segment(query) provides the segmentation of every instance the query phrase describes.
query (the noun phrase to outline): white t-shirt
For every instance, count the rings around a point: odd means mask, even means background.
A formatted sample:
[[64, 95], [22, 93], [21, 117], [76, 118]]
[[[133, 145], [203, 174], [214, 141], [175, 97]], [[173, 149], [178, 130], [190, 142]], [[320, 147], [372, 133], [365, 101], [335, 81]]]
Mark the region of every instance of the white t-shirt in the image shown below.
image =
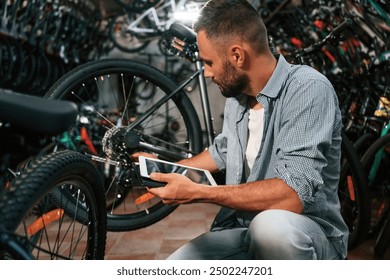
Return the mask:
[[248, 134], [248, 140], [246, 152], [245, 154], [246, 158], [246, 175], [249, 176], [253, 166], [253, 164], [259, 151], [260, 150], [264, 127], [264, 108], [256, 110], [250, 109], [249, 113]]

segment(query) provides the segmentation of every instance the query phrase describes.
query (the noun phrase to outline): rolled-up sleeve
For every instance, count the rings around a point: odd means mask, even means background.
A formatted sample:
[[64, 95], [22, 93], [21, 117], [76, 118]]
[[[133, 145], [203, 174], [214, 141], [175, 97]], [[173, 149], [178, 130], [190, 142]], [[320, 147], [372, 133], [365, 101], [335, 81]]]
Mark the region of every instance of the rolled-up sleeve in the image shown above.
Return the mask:
[[226, 166], [226, 159], [227, 145], [227, 141], [223, 134], [219, 134], [214, 140], [213, 144], [209, 147], [209, 152], [211, 156], [215, 162], [219, 170], [225, 170]]
[[[231, 133], [231, 128], [228, 126], [230, 125], [229, 121], [229, 114], [224, 114], [224, 119], [222, 128], [222, 132], [218, 135], [215, 138], [212, 144], [213, 145], [210, 145], [208, 149], [211, 156], [214, 160], [219, 170], [225, 170], [226, 168], [227, 152], [227, 145], [228, 145], [227, 141], [229, 133]], [[225, 107], [224, 112], [230, 112], [231, 108], [230, 109], [231, 105], [228, 98], [225, 104]]]
[[280, 116], [280, 129], [275, 144], [276, 163], [274, 173], [296, 191], [302, 203], [305, 213], [319, 211], [325, 207], [325, 197], [324, 190], [326, 174], [324, 174], [324, 168], [327, 166], [328, 162], [325, 156], [332, 148], [332, 135], [338, 122], [336, 122], [337, 108], [338, 104], [333, 90], [327, 82], [314, 77], [303, 84], [298, 81], [290, 83], [289, 93], [280, 106], [284, 107]]

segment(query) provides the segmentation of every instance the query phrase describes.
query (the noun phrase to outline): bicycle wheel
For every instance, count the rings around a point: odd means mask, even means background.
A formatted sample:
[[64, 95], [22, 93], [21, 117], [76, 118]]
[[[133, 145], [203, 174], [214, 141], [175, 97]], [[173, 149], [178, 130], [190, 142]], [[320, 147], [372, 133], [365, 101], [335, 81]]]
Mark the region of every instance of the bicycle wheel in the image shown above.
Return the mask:
[[[143, 34], [130, 32], [127, 28], [130, 23], [136, 19], [136, 14], [130, 13], [125, 15], [120, 15], [112, 17], [109, 23], [109, 37], [115, 47], [124, 52], [131, 53], [139, 52], [147, 47], [153, 39], [155, 39], [154, 35]], [[148, 29], [150, 25], [149, 21], [146, 17], [141, 24], [145, 24]]]
[[[87, 131], [81, 139], [88, 139], [83, 151], [105, 159], [102, 142], [104, 136], [108, 133], [114, 134], [121, 129], [128, 131], [128, 127], [138, 120], [149, 108], [177, 89], [177, 85], [160, 71], [148, 65], [134, 61], [115, 59], [104, 59], [87, 63], [73, 69], [57, 81], [48, 91], [46, 97], [71, 100], [78, 104], [80, 111], [80, 123], [75, 131]], [[147, 145], [136, 149], [156, 153], [162, 158], [169, 160], [177, 160], [184, 154], [198, 154], [202, 149], [202, 135], [199, 120], [192, 103], [183, 91], [179, 91], [166, 101], [155, 112], [130, 130], [140, 137]], [[172, 212], [177, 206], [164, 205], [159, 198], [151, 196], [144, 187], [134, 180], [134, 173], [124, 166], [115, 166], [102, 162], [96, 162], [105, 179], [107, 214], [107, 228], [111, 231], [127, 231], [145, 227], [160, 220]], [[121, 157], [132, 151], [124, 150], [117, 157]], [[115, 140], [120, 148], [123, 141]]]
[[[7, 232], [14, 233], [14, 237], [25, 246], [26, 250], [36, 259], [103, 259], [105, 254], [106, 232], [106, 213], [102, 179], [96, 168], [86, 156], [74, 151], [61, 151], [38, 158], [19, 176], [12, 181], [11, 185], [0, 194], [0, 213], [1, 219], [0, 228], [4, 228]], [[4, 249], [1, 255], [5, 258], [10, 258]], [[70, 191], [73, 195], [72, 201], [68, 200]], [[81, 216], [85, 222], [79, 222]], [[52, 199], [55, 192], [56, 199]]]
[[371, 202], [371, 221], [370, 225], [369, 236], [375, 236], [383, 225], [386, 216], [390, 211], [390, 138], [390, 134], [388, 134], [376, 140], [370, 147], [363, 156], [361, 160], [365, 173], [368, 177], [369, 195]]
[[341, 207], [341, 214], [349, 229], [349, 249], [353, 248], [360, 244], [365, 238], [368, 232], [370, 217], [370, 202], [368, 198], [368, 187], [363, 168], [356, 151], [352, 143], [343, 132], [342, 137], [342, 155], [339, 186], [338, 191]]

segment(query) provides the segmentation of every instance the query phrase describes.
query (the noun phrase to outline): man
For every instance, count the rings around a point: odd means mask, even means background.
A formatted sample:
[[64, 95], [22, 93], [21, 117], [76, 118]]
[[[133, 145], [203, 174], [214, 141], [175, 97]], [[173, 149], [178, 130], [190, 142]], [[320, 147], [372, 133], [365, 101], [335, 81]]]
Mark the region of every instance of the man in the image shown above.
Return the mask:
[[193, 158], [181, 161], [181, 163], [214, 171], [222, 170], [226, 171], [226, 185], [211, 187], [197, 184], [178, 174], [153, 173], [152, 179], [168, 183], [165, 187], [150, 189], [150, 192], [160, 197], [166, 204], [199, 203], [212, 203], [222, 206], [210, 230], [184, 245], [171, 255], [169, 259], [345, 259], [347, 251], [348, 230], [341, 216], [337, 191], [340, 165], [341, 119], [337, 97], [331, 84], [322, 74], [307, 66], [296, 66], [288, 64], [282, 55], [274, 56], [269, 48], [266, 28], [256, 10], [245, 0], [211, 0], [204, 6], [198, 19], [194, 24], [201, 59], [205, 62], [204, 70], [205, 76], [212, 79], [219, 87], [226, 100], [222, 132], [208, 149]]

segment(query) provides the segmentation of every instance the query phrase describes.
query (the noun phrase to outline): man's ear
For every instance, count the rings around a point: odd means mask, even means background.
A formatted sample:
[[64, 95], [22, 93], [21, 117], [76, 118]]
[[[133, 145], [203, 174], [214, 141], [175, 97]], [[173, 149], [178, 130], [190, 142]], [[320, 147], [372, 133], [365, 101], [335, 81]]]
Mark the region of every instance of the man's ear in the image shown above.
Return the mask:
[[233, 64], [234, 64], [239, 67], [242, 67], [244, 63], [245, 59], [245, 54], [244, 49], [239, 46], [235, 45], [230, 48], [230, 56]]

